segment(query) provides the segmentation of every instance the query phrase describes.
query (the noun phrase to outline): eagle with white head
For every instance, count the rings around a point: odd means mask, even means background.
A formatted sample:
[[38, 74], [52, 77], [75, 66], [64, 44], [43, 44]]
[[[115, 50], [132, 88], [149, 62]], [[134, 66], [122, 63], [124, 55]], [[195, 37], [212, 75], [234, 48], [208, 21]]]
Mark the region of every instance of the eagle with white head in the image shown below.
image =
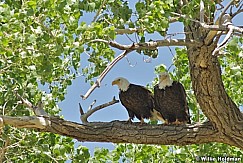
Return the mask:
[[128, 122], [132, 122], [133, 118], [135, 117], [139, 119], [141, 123], [144, 123], [144, 119], [149, 119], [147, 118], [153, 119], [157, 119], [154, 115], [154, 100], [153, 95], [149, 90], [142, 86], [138, 85], [132, 84], [126, 79], [122, 77], [119, 77], [112, 82], [112, 85], [117, 85], [120, 91], [119, 93], [119, 97], [122, 104], [126, 109], [129, 115], [129, 117]]
[[165, 121], [165, 124], [180, 124], [191, 123], [190, 118], [188, 104], [187, 106], [186, 94], [185, 90], [182, 84], [176, 81], [171, 80], [170, 75], [166, 72], [162, 72], [159, 76], [159, 82], [154, 88], [154, 93], [155, 109], [160, 113], [162, 117]]

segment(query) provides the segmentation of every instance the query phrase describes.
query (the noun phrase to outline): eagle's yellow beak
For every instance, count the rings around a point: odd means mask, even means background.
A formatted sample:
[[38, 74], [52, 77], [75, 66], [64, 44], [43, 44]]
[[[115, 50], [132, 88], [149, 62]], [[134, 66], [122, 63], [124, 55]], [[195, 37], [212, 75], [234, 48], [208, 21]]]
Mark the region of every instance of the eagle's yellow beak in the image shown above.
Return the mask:
[[113, 82], [112, 80], [112, 87], [114, 85], [118, 85], [119, 83], [119, 81], [118, 80], [114, 80]]

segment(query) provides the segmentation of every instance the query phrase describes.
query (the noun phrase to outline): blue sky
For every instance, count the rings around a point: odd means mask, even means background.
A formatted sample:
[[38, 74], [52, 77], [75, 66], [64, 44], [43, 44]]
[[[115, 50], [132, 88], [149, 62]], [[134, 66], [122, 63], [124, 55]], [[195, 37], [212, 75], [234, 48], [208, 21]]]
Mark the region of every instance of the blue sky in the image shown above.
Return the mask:
[[[172, 63], [172, 55], [168, 47], [159, 48], [159, 56], [155, 59], [151, 59], [151, 62], [149, 63], [144, 62], [144, 58], [149, 58], [134, 52], [128, 54], [127, 57], [118, 62], [107, 75], [102, 82], [100, 88], [95, 89], [88, 99], [84, 100], [80, 97], [81, 94], [85, 94], [90, 87], [89, 83], [85, 83], [85, 79], [82, 76], [73, 81], [73, 83], [68, 89], [66, 97], [64, 101], [59, 104], [59, 105], [62, 110], [61, 114], [64, 115], [64, 119], [76, 122], [81, 123], [78, 103], [82, 103], [81, 104], [85, 112], [90, 104], [96, 99], [96, 102], [95, 106], [111, 101], [114, 96], [118, 99], [118, 90], [117, 86], [111, 86], [111, 82], [118, 77], [123, 77], [127, 78], [130, 82], [141, 85], [145, 85], [151, 82], [156, 76], [154, 73], [154, 67], [163, 64], [169, 67]], [[91, 122], [98, 121], [105, 122], [109, 122], [115, 120], [119, 120], [124, 121], [128, 119], [128, 114], [124, 107], [119, 103], [114, 105], [113, 105], [96, 112], [88, 119]], [[114, 145], [112, 143], [86, 142], [80, 143], [89, 148], [91, 153], [92, 154], [95, 147], [102, 147], [110, 149], [114, 149]], [[183, 32], [183, 27], [181, 23], [173, 23], [170, 27], [168, 33], [174, 33]], [[117, 42], [121, 44], [131, 44], [132, 42], [125, 36], [118, 36], [116, 39]], [[93, 18], [94, 14], [90, 14], [84, 13], [84, 15], [80, 20], [89, 23]], [[146, 39], [160, 40], [165, 39], [158, 34], [149, 35], [151, 34], [146, 34]], [[88, 56], [85, 54], [81, 54], [81, 67], [87, 66], [88, 62]], [[177, 38], [183, 38], [183, 35], [177, 35]], [[134, 2], [129, 5], [134, 9]], [[135, 41], [134, 35], [131, 35], [131, 39]], [[116, 51], [116, 56], [122, 52], [120, 51]], [[240, 22], [240, 19], [236, 19], [235, 22]], [[174, 55], [174, 48], [172, 48]], [[128, 63], [127, 58], [131, 64]]]

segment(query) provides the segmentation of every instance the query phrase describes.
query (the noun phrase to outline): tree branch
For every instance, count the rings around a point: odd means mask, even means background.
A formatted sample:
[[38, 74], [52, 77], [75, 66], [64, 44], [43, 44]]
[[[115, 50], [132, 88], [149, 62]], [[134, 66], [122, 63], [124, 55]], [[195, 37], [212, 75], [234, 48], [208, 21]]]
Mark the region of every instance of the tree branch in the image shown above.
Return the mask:
[[90, 107], [86, 113], [83, 112], [83, 109], [82, 111], [80, 107], [80, 111], [81, 115], [80, 118], [83, 124], [85, 124], [89, 123], [87, 119], [88, 119], [89, 115], [90, 116], [95, 112], [104, 108], [112, 105], [119, 102], [119, 100], [116, 100], [115, 97], [116, 96], [114, 96], [112, 101], [106, 103], [98, 106], [93, 109], [92, 108], [94, 104], [95, 100], [90, 106]]
[[[227, 26], [226, 25], [218, 24], [216, 20], [216, 24], [218, 25], [208, 25], [204, 23], [201, 23], [200, 21], [190, 18], [185, 15], [180, 14], [172, 12], [170, 13], [181, 17], [192, 21], [196, 23], [198, 23], [204, 28], [209, 30], [220, 31], [227, 31], [229, 30]], [[235, 26], [234, 27], [234, 32], [239, 32], [237, 33], [241, 34], [242, 37], [243, 34], [243, 28], [242, 28]]]
[[96, 89], [94, 88], [100, 87], [100, 84], [103, 79], [106, 75], [112, 68], [115, 64], [123, 58], [129, 53], [133, 50], [125, 50], [125, 51], [115, 58], [105, 69], [100, 75], [98, 79], [96, 80], [95, 85], [94, 83], [88, 91], [87, 91], [85, 95], [81, 95], [82, 99], [84, 100], [88, 98], [91, 93]]
[[229, 29], [226, 36], [225, 37], [221, 44], [218, 45], [213, 52], [212, 55], [216, 55], [216, 54], [218, 55], [219, 53], [218, 52], [227, 45], [227, 43], [232, 35], [233, 34], [234, 26], [232, 24], [231, 18], [232, 19], [230, 15], [229, 14], [225, 14], [222, 19], [224, 23], [224, 25], [228, 26], [228, 30]]
[[[118, 121], [106, 122], [94, 122], [84, 125], [73, 122], [68, 121], [55, 117], [14, 117], [0, 116], [0, 120], [2, 118], [4, 123], [1, 125], [10, 125], [14, 127], [21, 128], [27, 128], [36, 129], [41, 132], [49, 132], [71, 137], [76, 139], [80, 141], [99, 142], [127, 143], [145, 144], [173, 145], [180, 145], [197, 144], [213, 142], [220, 142], [229, 143], [224, 139], [223, 135], [220, 135], [218, 131], [214, 130], [212, 125], [210, 123], [187, 125], [175, 126], [177, 125], [151, 125], [147, 124], [141, 125], [138, 123], [129, 124], [125, 122]], [[46, 123], [43, 124], [39, 123], [40, 119]]]
[[175, 39], [170, 39], [160, 40], [152, 41], [141, 43], [134, 43], [130, 45], [123, 45], [118, 43], [114, 41], [109, 41], [100, 39], [96, 39], [91, 41], [90, 42], [90, 43], [94, 43], [101, 42], [108, 44], [112, 47], [116, 48], [120, 50], [138, 50], [149, 49], [154, 50], [159, 47], [168, 46], [184, 46], [197, 45], [201, 43], [194, 40]]
[[224, 8], [219, 17], [219, 22], [220, 26], [222, 23], [222, 19], [225, 14], [225, 13], [228, 9], [234, 2], [234, 0], [231, 0]]
[[103, 1], [99, 9], [94, 17], [93, 21], [91, 22], [95, 22], [101, 11], [105, 4], [106, 4], [107, 0], [103, 0]]

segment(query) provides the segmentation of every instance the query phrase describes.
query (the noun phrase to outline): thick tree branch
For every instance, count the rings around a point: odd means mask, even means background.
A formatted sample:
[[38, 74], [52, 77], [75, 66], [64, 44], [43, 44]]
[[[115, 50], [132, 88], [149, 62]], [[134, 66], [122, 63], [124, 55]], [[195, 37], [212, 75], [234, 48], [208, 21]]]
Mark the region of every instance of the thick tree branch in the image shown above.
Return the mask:
[[3, 121], [3, 125], [10, 125], [14, 127], [21, 128], [26, 128], [37, 129], [41, 132], [49, 132], [71, 137], [76, 139], [80, 141], [101, 142], [125, 143], [148, 144], [153, 144], [168, 145], [172, 144], [177, 145], [181, 145], [196, 144], [212, 142], [221, 142], [228, 143], [222, 135], [218, 131], [214, 130], [212, 125], [209, 123], [189, 125], [183, 125], [179, 126], [171, 125], [151, 125], [147, 124], [141, 125], [138, 123], [129, 124], [125, 122], [116, 121], [110, 122], [101, 122], [89, 123], [85, 125], [80, 124], [68, 121], [55, 117], [14, 117], [0, 116]]
[[95, 112], [104, 108], [112, 105], [119, 102], [119, 100], [116, 100], [115, 97], [115, 95], [113, 99], [113, 100], [104, 104], [98, 106], [92, 109], [93, 105], [94, 105], [95, 101], [90, 105], [90, 107], [86, 113], [84, 113], [82, 108], [80, 106], [80, 114], [81, 114], [80, 118], [83, 124], [85, 124], [89, 123], [87, 119], [88, 119], [89, 115], [90, 116]]

